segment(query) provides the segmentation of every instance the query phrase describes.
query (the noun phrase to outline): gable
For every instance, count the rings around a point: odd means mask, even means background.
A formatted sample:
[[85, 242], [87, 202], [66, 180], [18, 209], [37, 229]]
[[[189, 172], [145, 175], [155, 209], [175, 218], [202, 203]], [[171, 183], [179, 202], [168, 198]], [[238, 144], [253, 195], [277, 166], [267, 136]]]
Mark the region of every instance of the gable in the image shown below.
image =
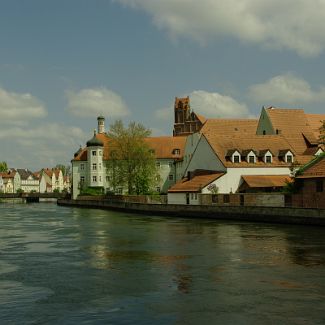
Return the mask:
[[272, 123], [267, 113], [265, 108], [263, 106], [261, 113], [258, 123], [257, 129], [256, 132], [257, 135], [261, 135], [266, 134], [266, 135], [275, 134], [275, 131], [272, 125]]
[[201, 169], [211, 170], [218, 171], [226, 171], [226, 168], [218, 157], [213, 149], [208, 142], [205, 136], [202, 136], [199, 141], [196, 148], [186, 169], [185, 172]]

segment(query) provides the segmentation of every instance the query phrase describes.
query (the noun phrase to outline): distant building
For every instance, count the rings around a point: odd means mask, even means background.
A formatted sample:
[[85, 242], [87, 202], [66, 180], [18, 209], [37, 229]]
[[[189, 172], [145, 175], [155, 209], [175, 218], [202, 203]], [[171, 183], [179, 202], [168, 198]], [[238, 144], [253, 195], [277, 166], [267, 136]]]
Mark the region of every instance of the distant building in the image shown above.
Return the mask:
[[21, 183], [20, 184], [20, 188], [23, 192], [27, 193], [34, 192], [39, 192], [39, 181], [30, 170], [26, 169], [16, 169], [15, 172], [19, 174]]
[[65, 183], [68, 187], [67, 181], [65, 182], [63, 174], [61, 169], [57, 168], [44, 168], [39, 172], [40, 176], [40, 192], [43, 193], [48, 192], [46, 193], [51, 193], [55, 191], [57, 191], [61, 192], [65, 190], [69, 190], [65, 187]]

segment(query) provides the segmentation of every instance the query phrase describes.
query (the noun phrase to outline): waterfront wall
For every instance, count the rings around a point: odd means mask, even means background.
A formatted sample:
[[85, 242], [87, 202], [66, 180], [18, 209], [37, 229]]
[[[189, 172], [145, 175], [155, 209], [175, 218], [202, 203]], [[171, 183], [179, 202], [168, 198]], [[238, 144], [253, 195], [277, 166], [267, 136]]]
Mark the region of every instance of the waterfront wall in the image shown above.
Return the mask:
[[264, 222], [315, 225], [320, 225], [325, 226], [325, 209], [310, 209], [298, 208], [276, 207], [239, 206], [194, 205], [155, 204], [149, 204], [104, 200], [66, 200], [62, 199], [57, 202], [61, 205], [78, 207], [97, 208], [130, 212], [143, 214], [172, 216], [179, 217], [204, 218], [221, 219]]

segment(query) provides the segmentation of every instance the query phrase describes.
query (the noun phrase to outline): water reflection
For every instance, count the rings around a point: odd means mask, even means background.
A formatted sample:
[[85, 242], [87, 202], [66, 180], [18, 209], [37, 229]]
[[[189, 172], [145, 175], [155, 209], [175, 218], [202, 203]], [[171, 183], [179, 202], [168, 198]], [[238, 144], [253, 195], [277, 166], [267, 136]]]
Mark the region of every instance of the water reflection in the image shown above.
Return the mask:
[[[277, 324], [320, 323], [324, 322], [325, 263], [325, 229], [292, 226], [166, 218], [121, 214], [98, 210], [60, 208], [54, 205], [36, 205], [5, 207], [0, 205], [0, 273], [0, 322], [27, 323], [58, 323], [167, 324], [241, 324]], [[6, 297], [10, 297], [10, 313], [6, 312]]]

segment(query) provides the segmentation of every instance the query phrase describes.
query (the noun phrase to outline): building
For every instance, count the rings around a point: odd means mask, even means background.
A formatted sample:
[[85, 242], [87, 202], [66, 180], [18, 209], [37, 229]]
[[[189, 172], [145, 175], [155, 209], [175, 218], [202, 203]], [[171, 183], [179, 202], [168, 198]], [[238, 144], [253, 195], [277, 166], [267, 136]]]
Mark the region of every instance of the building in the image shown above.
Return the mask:
[[14, 193], [14, 177], [12, 174], [6, 173], [0, 173], [0, 192], [3, 193]]
[[297, 205], [301, 207], [308, 208], [321, 208], [325, 209], [325, 154], [322, 154], [306, 165], [301, 169], [298, 176], [296, 176], [296, 186], [299, 190], [299, 194], [295, 196], [299, 203]]
[[[48, 192], [46, 193], [51, 193], [55, 191], [61, 192], [69, 189], [65, 187], [65, 181], [63, 175], [62, 170], [58, 168], [44, 168], [39, 172], [40, 178], [40, 192], [43, 193]], [[67, 186], [71, 185], [66, 182]]]
[[203, 116], [197, 114], [191, 110], [190, 105], [190, 97], [182, 98], [177, 98], [176, 96], [174, 106], [174, 125], [173, 136], [185, 136], [199, 131], [202, 127], [206, 120]]
[[[168, 192], [169, 202], [187, 204], [186, 193], [191, 194], [193, 190], [193, 184], [198, 182], [197, 170], [201, 179], [203, 174], [210, 175], [214, 173], [217, 177], [209, 183], [203, 182], [197, 187], [196, 192], [206, 194], [216, 192], [225, 194], [230, 193], [243, 192], [279, 190], [298, 167], [304, 165], [325, 150], [319, 142], [319, 128], [325, 119], [325, 115], [317, 114], [305, 114], [302, 109], [285, 109], [271, 107], [267, 109], [263, 108], [259, 120], [241, 119], [207, 119], [198, 132], [188, 136], [184, 152], [184, 158], [182, 162], [182, 169], [183, 178], [181, 182], [171, 187]], [[180, 188], [184, 194], [179, 195]]]
[[39, 182], [38, 178], [34, 176], [34, 175], [30, 170], [26, 169], [16, 169], [15, 172], [19, 174], [20, 178], [20, 188], [23, 192], [27, 193], [34, 192], [39, 192]]
[[[105, 132], [104, 118], [100, 116], [98, 119], [98, 129], [94, 133], [93, 137], [88, 141], [85, 148], [80, 148], [74, 155], [72, 162], [72, 189], [73, 199], [79, 195], [82, 188], [93, 187], [102, 187], [105, 192], [113, 190], [112, 185], [112, 177], [106, 167], [107, 163], [111, 158], [112, 147], [114, 150], [114, 145], [112, 141]], [[156, 164], [158, 175], [156, 184], [152, 191], [163, 193], [167, 193], [168, 188], [176, 182], [179, 178], [178, 167], [177, 162], [183, 159], [186, 137], [182, 136], [173, 137], [171, 136], [165, 136], [161, 137], [151, 137], [145, 139], [156, 160]], [[117, 187], [117, 193], [124, 193], [125, 189], [122, 187]]]

